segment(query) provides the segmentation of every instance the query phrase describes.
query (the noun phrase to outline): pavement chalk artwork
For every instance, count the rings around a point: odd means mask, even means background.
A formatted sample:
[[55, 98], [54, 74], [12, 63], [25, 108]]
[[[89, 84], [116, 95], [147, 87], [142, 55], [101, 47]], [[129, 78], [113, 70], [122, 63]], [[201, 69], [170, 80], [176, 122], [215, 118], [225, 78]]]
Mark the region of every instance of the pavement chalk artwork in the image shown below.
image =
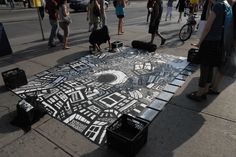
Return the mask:
[[47, 110], [48, 114], [76, 130], [93, 142], [100, 145], [105, 143], [106, 128], [119, 117], [123, 114], [128, 114], [134, 116], [143, 117], [148, 108], [148, 114], [151, 109], [157, 113], [164, 107], [153, 107], [158, 100], [160, 104], [166, 104], [171, 98], [178, 88], [183, 84], [185, 80], [192, 72], [193, 66], [187, 64], [186, 58], [163, 54], [155, 53], [149, 53], [128, 47], [124, 47], [119, 49], [117, 53], [104, 53], [98, 56], [90, 55], [85, 56], [73, 62], [61, 65], [42, 72], [30, 78], [27, 85], [21, 87], [12, 91], [23, 98], [27, 95], [37, 95], [44, 106]]

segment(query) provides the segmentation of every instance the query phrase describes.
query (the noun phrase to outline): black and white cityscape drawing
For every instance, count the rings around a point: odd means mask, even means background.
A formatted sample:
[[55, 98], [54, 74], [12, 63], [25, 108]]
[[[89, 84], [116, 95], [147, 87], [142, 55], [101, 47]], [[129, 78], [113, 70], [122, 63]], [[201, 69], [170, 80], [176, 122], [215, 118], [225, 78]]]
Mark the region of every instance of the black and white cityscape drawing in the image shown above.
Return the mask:
[[[161, 92], [168, 90], [175, 92], [181, 86], [188, 75], [191, 75], [191, 68], [185, 57], [180, 57], [157, 53], [149, 53], [128, 47], [121, 47], [117, 53], [104, 53], [98, 56], [88, 55], [69, 63], [55, 67], [37, 74], [28, 80], [28, 84], [12, 91], [23, 98], [27, 95], [31, 95], [36, 94], [43, 105], [47, 109], [48, 114], [71, 127], [98, 145], [105, 143], [106, 128], [120, 116], [123, 114], [128, 114], [133, 116], [137, 116], [154, 101], [160, 96], [165, 95]], [[170, 88], [171, 83], [174, 88]]]

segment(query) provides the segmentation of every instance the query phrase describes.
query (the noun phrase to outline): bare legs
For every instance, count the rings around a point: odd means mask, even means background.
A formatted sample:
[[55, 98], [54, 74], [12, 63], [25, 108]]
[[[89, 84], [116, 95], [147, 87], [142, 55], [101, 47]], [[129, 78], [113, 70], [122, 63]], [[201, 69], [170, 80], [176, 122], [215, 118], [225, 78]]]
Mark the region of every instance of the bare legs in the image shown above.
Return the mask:
[[170, 20], [171, 20], [172, 14], [172, 7], [167, 7], [167, 9], [165, 21], [167, 21], [168, 15]]
[[182, 13], [184, 12], [179, 12], [179, 15], [178, 24], [181, 20], [182, 22]]
[[219, 90], [219, 85], [222, 80], [223, 80], [224, 76], [224, 75], [220, 73], [218, 69], [217, 69], [214, 76], [212, 81], [211, 88], [210, 89], [216, 92], [220, 91]]
[[69, 49], [70, 47], [68, 45], [68, 36], [64, 36], [64, 44], [63, 49]]
[[62, 29], [64, 32], [63, 47], [63, 49], [69, 49], [70, 47], [69, 48], [68, 43], [69, 29], [69, 24], [63, 23], [65, 22], [60, 22], [59, 24]]
[[118, 29], [118, 35], [122, 35], [120, 34], [124, 33], [123, 26], [123, 22], [124, 24], [123, 18], [119, 18]]

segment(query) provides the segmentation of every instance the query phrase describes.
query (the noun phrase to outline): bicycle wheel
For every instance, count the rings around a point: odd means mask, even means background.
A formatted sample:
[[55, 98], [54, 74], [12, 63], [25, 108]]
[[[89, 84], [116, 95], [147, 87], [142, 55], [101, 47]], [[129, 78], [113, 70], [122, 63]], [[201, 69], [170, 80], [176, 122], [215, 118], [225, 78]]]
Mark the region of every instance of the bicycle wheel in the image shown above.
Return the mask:
[[189, 39], [192, 33], [192, 26], [189, 24], [185, 24], [185, 26], [184, 24], [180, 30], [179, 35], [179, 37], [181, 41], [185, 41]]

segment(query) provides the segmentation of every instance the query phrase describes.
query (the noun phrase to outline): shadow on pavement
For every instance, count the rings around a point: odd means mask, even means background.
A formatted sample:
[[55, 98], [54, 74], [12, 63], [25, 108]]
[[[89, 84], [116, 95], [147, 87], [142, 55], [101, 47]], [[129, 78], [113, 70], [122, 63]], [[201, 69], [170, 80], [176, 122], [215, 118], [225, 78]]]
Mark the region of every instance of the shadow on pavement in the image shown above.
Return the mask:
[[9, 91], [8, 90], [5, 86], [0, 86], [0, 93], [4, 93]]
[[[15, 111], [10, 112], [9, 110], [11, 109], [8, 109], [8, 112], [8, 113], [0, 117], [0, 123], [1, 121], [0, 126], [0, 133], [3, 133], [1, 134], [6, 133], [13, 132], [20, 129], [20, 128], [14, 126], [10, 124], [10, 123], [16, 115], [16, 111]], [[3, 107], [1, 106], [0, 106], [1, 109]], [[2, 106], [5, 108], [7, 108], [7, 107]]]
[[[44, 41], [40, 40], [36, 40], [28, 43], [24, 43], [24, 44], [28, 44], [32, 43], [36, 44], [36, 45], [23, 49], [25, 50], [18, 51], [11, 55], [5, 56], [5, 57], [1, 59], [1, 67], [7, 66], [12, 64], [15, 63], [26, 60], [52, 53], [59, 52], [57, 51], [62, 50], [62, 44], [60, 43], [57, 44], [57, 46], [53, 48], [49, 48], [47, 44], [48, 41], [46, 40]], [[70, 46], [78, 46], [81, 44], [87, 43], [88, 41], [88, 34], [84, 32], [84, 34], [85, 35], [74, 38], [73, 37], [72, 39], [73, 35], [72, 33], [71, 38], [69, 38], [69, 42]], [[76, 32], [75, 34], [77, 34]]]
[[[198, 77], [194, 77], [188, 84], [185, 88], [184, 91], [172, 98], [170, 102], [166, 106], [159, 114], [149, 127], [148, 138], [147, 142], [141, 149], [137, 154], [136, 157], [173, 157], [175, 151], [178, 151], [178, 149], [186, 149], [184, 144], [188, 145], [188, 141], [193, 138], [196, 133], [200, 130], [205, 122], [205, 119], [201, 113], [201, 111], [211, 103], [217, 96], [209, 96], [209, 100], [208, 98], [207, 101], [199, 103], [200, 102], [194, 102], [185, 97], [186, 93], [188, 93], [194, 90], [193, 88], [197, 88], [198, 81]], [[82, 156], [83, 157], [108, 157], [112, 156], [114, 157], [123, 156], [114, 150], [108, 149], [106, 145], [92, 152]], [[223, 83], [223, 89], [227, 88], [233, 81], [232, 79], [227, 79]]]
[[88, 52], [90, 51], [79, 51], [81, 52], [74, 53], [70, 55], [64, 56], [66, 57], [61, 58], [57, 61], [59, 65], [60, 64], [64, 64], [72, 62], [79, 59], [80, 58], [85, 56], [91, 53]]

